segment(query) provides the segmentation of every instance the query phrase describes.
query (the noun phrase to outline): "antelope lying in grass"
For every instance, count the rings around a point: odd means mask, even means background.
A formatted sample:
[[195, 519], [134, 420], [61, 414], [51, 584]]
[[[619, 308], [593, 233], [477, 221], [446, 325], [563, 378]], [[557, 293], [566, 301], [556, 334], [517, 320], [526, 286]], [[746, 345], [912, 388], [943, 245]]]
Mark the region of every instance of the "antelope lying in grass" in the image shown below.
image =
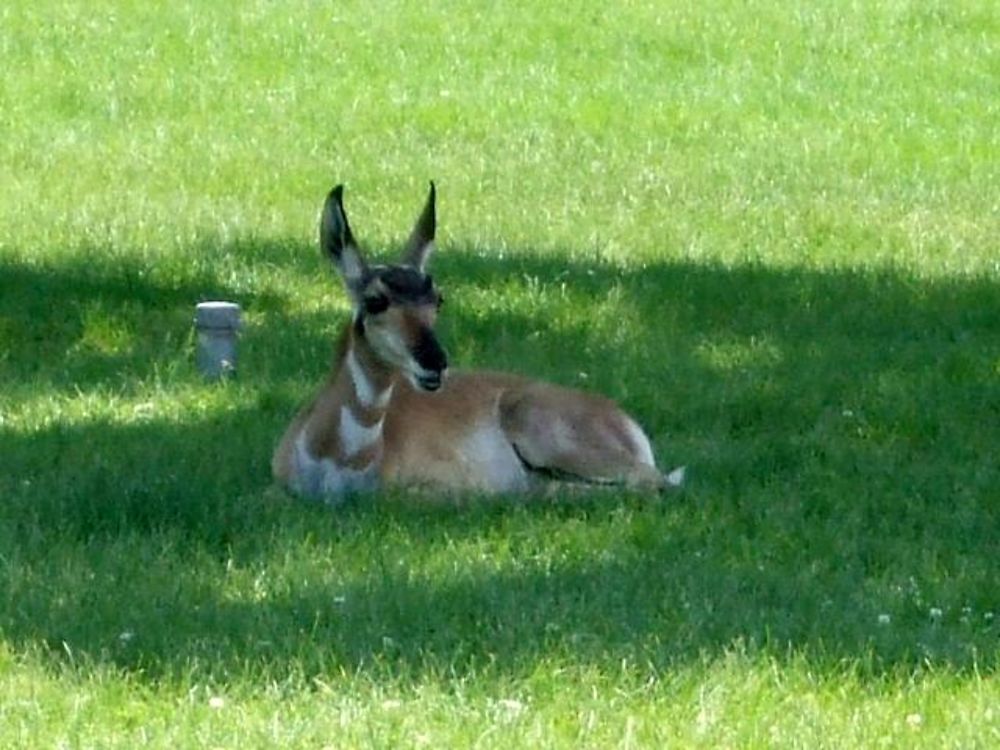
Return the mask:
[[293, 419], [274, 455], [272, 469], [277, 480], [295, 492], [336, 502], [343, 493], [396, 485], [493, 492], [519, 492], [542, 488], [556, 480], [622, 485], [659, 490], [682, 484], [683, 468], [664, 476], [656, 467], [648, 439], [636, 422], [606, 398], [511, 374], [483, 372], [446, 373], [449, 361], [433, 330], [442, 298], [425, 268], [433, 250], [436, 221], [433, 182], [426, 205], [414, 228], [398, 265], [367, 265], [356, 243], [342, 205], [343, 186], [334, 187], [325, 201], [320, 226], [320, 245], [341, 276], [353, 304], [353, 319], [344, 327], [330, 377], [313, 401]]

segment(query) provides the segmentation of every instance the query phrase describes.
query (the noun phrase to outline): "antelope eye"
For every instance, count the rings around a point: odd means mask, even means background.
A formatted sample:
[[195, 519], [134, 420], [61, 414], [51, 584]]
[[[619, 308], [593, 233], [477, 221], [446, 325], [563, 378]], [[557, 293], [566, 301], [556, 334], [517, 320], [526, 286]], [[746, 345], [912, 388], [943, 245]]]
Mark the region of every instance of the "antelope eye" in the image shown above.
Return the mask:
[[365, 313], [369, 315], [376, 315], [385, 311], [389, 306], [389, 300], [387, 296], [381, 295], [372, 296], [364, 298], [363, 304]]

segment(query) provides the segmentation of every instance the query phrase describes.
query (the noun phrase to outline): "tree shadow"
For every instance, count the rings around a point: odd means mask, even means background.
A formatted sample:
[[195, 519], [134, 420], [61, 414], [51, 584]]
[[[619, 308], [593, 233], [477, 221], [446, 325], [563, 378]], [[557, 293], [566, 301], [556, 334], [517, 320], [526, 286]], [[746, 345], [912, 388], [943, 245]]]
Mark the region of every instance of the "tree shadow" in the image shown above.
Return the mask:
[[[612, 667], [627, 658], [650, 669], [670, 668], [745, 641], [780, 656], [793, 651], [830, 665], [861, 659], [875, 676], [925, 665], [994, 671], [997, 625], [984, 616], [999, 606], [1000, 511], [991, 500], [1000, 476], [993, 451], [1000, 442], [1000, 298], [993, 279], [923, 280], [901, 273], [714, 266], [678, 261], [625, 270], [598, 262], [519, 252], [501, 260], [471, 248], [448, 248], [436, 260], [437, 277], [448, 298], [443, 336], [455, 360], [477, 366], [513, 368], [616, 395], [648, 427], [658, 450], [692, 466], [693, 483], [686, 493], [663, 504], [625, 494], [543, 506], [487, 500], [462, 510], [360, 500], [337, 514], [305, 503], [277, 501], [267, 489], [269, 452], [300, 399], [325, 370], [337, 313], [295, 311], [293, 301], [270, 294], [241, 300], [259, 313], [247, 337], [231, 406], [191, 417], [47, 426], [30, 432], [0, 427], [3, 574], [0, 580], [0, 633], [19, 645], [47, 645], [57, 661], [66, 651], [157, 679], [197, 670], [211, 680], [253, 671], [321, 676], [339, 670], [414, 680], [444, 675], [525, 674], [547, 655]], [[19, 361], [71, 346], [73, 333], [24, 333], [1, 365], [4, 376], [55, 389], [131, 379], [190, 356], [155, 324], [188, 329], [191, 305], [203, 293], [234, 293], [211, 275], [171, 290], [82, 268], [34, 270], [5, 266], [0, 311], [8, 322], [13, 311], [45, 321], [55, 315], [43, 300], [60, 299], [84, 310], [92, 299], [116, 316], [138, 315], [134, 331], [144, 331], [126, 364], [70, 354], [62, 370]], [[549, 528], [556, 552], [516, 548], [501, 567], [465, 562], [446, 577], [427, 572], [427, 559], [454, 554], [455, 541], [516, 531], [511, 544]], [[334, 567], [346, 548], [367, 564], [344, 575]], [[194, 371], [176, 365], [165, 386], [196, 383]], [[275, 262], [267, 246], [254, 246], [243, 256], [250, 263]], [[230, 581], [233, 575], [262, 576], [260, 590]], [[56, 331], [72, 331], [82, 320], [71, 315]], [[568, 314], [583, 307], [597, 311], [591, 318]]]
[[[84, 246], [59, 263], [0, 260], [0, 380], [12, 387], [22, 386], [52, 392], [81, 392], [96, 386], [108, 389], [127, 389], [157, 373], [177, 372], [188, 374], [192, 348], [192, 325], [195, 304], [209, 299], [239, 299], [245, 307], [271, 309], [281, 304], [281, 298], [266, 291], [250, 292], [235, 289], [207, 266], [192, 266], [165, 272], [125, 254], [110, 263], [115, 254], [102, 248]], [[228, 248], [230, 256], [240, 248]], [[102, 258], [99, 264], [88, 258]]]

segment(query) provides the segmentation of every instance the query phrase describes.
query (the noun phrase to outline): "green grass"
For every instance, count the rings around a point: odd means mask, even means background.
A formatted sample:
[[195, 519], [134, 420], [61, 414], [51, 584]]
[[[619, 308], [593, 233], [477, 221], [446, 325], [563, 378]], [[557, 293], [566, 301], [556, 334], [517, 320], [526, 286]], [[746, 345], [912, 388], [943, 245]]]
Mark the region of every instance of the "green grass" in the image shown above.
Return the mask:
[[[441, 3], [141, 3], [9, 2], [0, 9], [0, 551], [0, 747], [992, 747], [1000, 742], [1000, 463], [1000, 208], [998, 202], [1000, 12], [993, 2], [755, 3]], [[408, 232], [431, 177], [439, 186], [440, 247], [433, 270], [448, 299], [440, 330], [454, 363], [516, 370], [613, 395], [647, 427], [663, 466], [689, 465], [689, 489], [665, 500], [615, 493], [545, 504], [468, 497], [456, 507], [392, 496], [357, 499], [339, 512], [289, 499], [269, 485], [268, 457], [283, 428], [323, 375], [347, 302], [314, 248], [316, 213], [329, 186], [344, 180], [352, 225], [375, 254], [389, 252]], [[247, 314], [238, 381], [207, 386], [193, 370], [193, 303], [215, 297], [240, 301]]]

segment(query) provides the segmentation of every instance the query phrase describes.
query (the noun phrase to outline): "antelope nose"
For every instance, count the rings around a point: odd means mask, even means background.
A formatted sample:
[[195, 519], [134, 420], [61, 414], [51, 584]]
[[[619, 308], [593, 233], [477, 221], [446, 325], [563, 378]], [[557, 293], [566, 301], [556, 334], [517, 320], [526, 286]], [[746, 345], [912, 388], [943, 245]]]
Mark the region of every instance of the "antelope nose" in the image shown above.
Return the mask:
[[436, 372], [440, 377], [440, 373], [447, 369], [448, 363], [446, 353], [431, 330], [424, 329], [413, 351], [414, 357], [422, 369], [429, 372]]
[[439, 389], [442, 384], [442, 371], [430, 371], [419, 376], [417, 379], [419, 386], [424, 390], [433, 392]]

